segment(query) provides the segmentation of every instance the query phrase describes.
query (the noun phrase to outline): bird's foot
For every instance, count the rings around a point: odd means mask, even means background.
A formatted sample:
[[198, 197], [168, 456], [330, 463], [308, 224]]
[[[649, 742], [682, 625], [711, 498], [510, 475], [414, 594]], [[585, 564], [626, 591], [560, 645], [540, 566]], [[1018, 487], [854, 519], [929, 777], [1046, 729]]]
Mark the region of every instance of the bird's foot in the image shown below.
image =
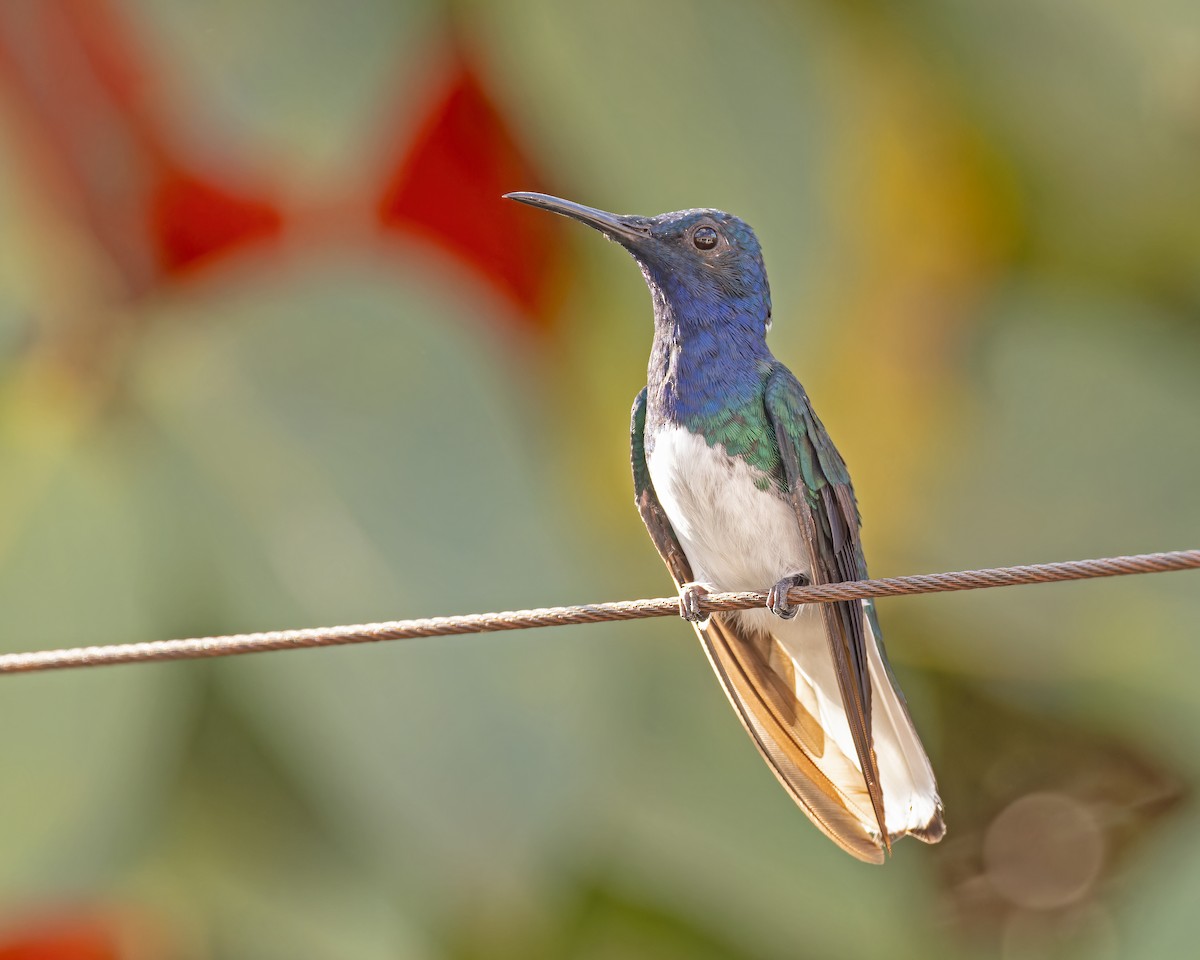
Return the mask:
[[687, 621], [703, 625], [710, 615], [701, 609], [701, 602], [712, 590], [711, 585], [695, 582], [685, 583], [680, 589], [679, 596], [680, 616]]
[[783, 578], [770, 588], [767, 595], [766, 605], [769, 610], [778, 617], [784, 620], [791, 620], [796, 617], [802, 605], [791, 603], [788, 599], [788, 593], [792, 588], [808, 586], [812, 582], [805, 574], [795, 574]]

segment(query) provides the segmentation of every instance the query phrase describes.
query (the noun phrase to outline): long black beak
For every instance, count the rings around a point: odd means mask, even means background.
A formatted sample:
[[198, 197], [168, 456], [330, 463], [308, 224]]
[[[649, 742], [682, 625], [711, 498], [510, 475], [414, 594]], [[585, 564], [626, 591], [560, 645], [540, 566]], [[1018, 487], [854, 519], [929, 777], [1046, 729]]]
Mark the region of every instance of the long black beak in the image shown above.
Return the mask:
[[548, 195], [532, 192], [514, 192], [503, 195], [507, 199], [511, 199], [574, 219], [594, 228], [622, 244], [636, 244], [650, 238], [650, 229], [645, 217], [618, 215]]

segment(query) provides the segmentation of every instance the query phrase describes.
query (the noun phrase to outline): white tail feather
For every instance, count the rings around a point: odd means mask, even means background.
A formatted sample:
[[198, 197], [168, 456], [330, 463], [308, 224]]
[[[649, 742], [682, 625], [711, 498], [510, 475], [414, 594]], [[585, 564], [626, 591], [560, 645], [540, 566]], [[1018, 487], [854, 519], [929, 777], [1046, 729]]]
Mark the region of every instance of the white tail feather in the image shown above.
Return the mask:
[[[856, 813], [872, 833], [878, 831], [839, 690], [821, 615], [816, 605], [803, 608], [795, 620], [784, 622], [765, 611], [748, 611], [742, 614], [743, 623], [754, 630], [769, 632], [792, 663], [796, 698], [815, 715], [829, 740], [819, 766], [857, 805]], [[864, 616], [869, 669], [872, 686], [872, 737], [884, 800], [885, 825], [890, 836], [931, 834], [931, 839], [941, 835], [941, 804], [932, 768], [907, 711], [893, 685], [868, 618]]]

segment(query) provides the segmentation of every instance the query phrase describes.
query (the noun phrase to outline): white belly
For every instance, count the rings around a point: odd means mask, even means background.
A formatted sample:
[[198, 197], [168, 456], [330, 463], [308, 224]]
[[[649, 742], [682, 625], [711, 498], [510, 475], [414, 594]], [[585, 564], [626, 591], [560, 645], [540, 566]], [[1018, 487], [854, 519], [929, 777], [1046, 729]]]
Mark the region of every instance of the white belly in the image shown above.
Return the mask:
[[676, 425], [657, 431], [648, 466], [655, 492], [691, 565], [694, 579], [720, 591], [766, 590], [787, 575], [809, 573], [797, 519], [791, 506], [781, 498], [773, 485], [764, 491], [755, 484], [765, 475], [739, 458], [730, 458], [721, 447], [710, 447], [704, 438]]

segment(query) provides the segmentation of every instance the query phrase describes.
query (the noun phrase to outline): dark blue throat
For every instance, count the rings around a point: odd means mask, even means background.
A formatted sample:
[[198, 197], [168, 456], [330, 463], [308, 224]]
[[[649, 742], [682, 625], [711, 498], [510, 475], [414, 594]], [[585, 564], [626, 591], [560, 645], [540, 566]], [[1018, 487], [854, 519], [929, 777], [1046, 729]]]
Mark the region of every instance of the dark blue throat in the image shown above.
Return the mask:
[[763, 387], [774, 361], [764, 339], [769, 307], [763, 295], [703, 300], [690, 296], [686, 289], [665, 290], [646, 272], [654, 302], [655, 330], [648, 371], [647, 452], [652, 448], [655, 429], [667, 425], [679, 425], [705, 436], [709, 443], [729, 444], [729, 428], [735, 426], [738, 434], [758, 442], [767, 426], [763, 404]]

